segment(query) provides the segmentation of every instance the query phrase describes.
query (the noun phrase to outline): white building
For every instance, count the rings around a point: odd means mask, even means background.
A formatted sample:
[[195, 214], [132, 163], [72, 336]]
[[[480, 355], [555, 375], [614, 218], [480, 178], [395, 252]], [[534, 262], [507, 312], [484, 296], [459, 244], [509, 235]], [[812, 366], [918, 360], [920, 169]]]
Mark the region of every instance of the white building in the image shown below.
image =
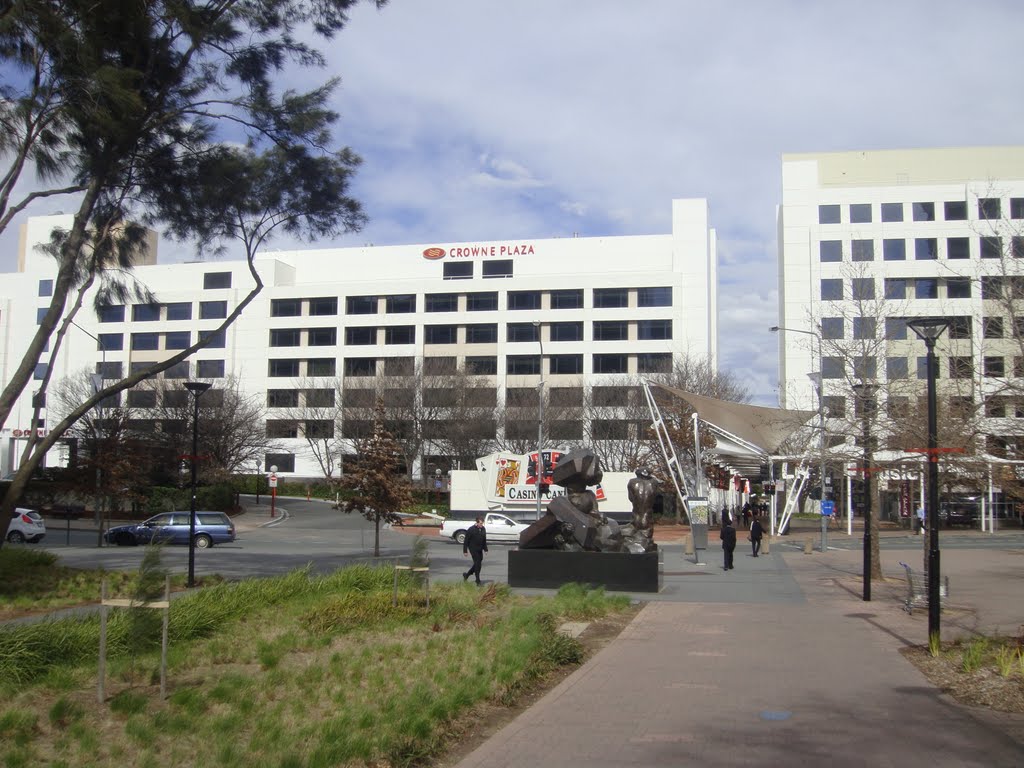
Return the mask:
[[[715, 233], [709, 226], [706, 200], [675, 200], [672, 205], [672, 233], [663, 235], [424, 244], [401, 246], [326, 249], [261, 253], [254, 263], [266, 288], [224, 335], [163, 377], [215, 381], [232, 374], [268, 404], [268, 420], [285, 421], [302, 385], [313, 379], [329, 390], [339, 381], [343, 392], [392, 369], [444, 372], [449, 365], [493, 378], [499, 407], [510, 388], [536, 388], [542, 375], [547, 387], [604, 381], [668, 370], [682, 354], [705, 358], [717, 365], [717, 267]], [[244, 260], [157, 265], [154, 250], [148, 263], [139, 265], [133, 275], [154, 292], [160, 305], [111, 306], [96, 318], [88, 297], [55, 360], [42, 360], [37, 376], [53, 364], [53, 380], [102, 367], [109, 380], [169, 355], [195, 341], [196, 334], [215, 328], [250, 289], [252, 281]], [[70, 227], [70, 216], [30, 219], [23, 230], [17, 273], [4, 275], [0, 284], [0, 374], [6, 382], [21, 359], [40, 312], [48, 306], [56, 265], [35, 246], [48, 240], [52, 227]], [[32, 384], [17, 403], [0, 436], [0, 470], [11, 471], [26, 430], [48, 428], [45, 409], [40, 423], [32, 425]], [[302, 438], [277, 435], [285, 450], [267, 458], [282, 471], [313, 477], [320, 473]]]
[[[918, 380], [922, 392], [926, 375], [924, 343], [906, 328], [906, 319], [922, 316], [948, 317], [952, 324], [937, 346], [940, 397], [954, 394], [987, 416], [988, 445], [977, 447], [999, 453], [1017, 430], [1011, 413], [998, 402], [1014, 378], [1024, 376], [1020, 342], [1024, 335], [1023, 319], [1013, 312], [1012, 299], [1022, 297], [1017, 257], [1024, 254], [1024, 147], [994, 147], [793, 154], [783, 156], [782, 204], [778, 211], [780, 400], [784, 406], [817, 408], [815, 385], [807, 373], [821, 374], [826, 405], [831, 411], [852, 413], [849, 391], [850, 366], [828, 352], [839, 341], [876, 343], [877, 356], [866, 376], [883, 384], [899, 379]], [[860, 308], [869, 303], [877, 313], [869, 317]]]

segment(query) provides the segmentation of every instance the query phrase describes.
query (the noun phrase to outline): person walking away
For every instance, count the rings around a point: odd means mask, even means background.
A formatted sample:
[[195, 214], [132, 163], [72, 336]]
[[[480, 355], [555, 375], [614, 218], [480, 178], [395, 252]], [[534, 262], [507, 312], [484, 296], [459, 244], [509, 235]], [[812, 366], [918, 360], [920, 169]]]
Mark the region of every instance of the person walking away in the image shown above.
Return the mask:
[[481, 585], [480, 575], [484, 551], [488, 551], [486, 536], [486, 530], [483, 523], [483, 518], [478, 516], [474, 526], [470, 527], [465, 536], [463, 544], [464, 556], [468, 554], [472, 557], [473, 565], [463, 576], [464, 581], [468, 580], [470, 575], [475, 575], [475, 584]]
[[736, 544], [736, 531], [729, 521], [722, 527], [720, 535], [724, 556], [724, 569], [729, 570], [733, 569], [733, 556]]
[[758, 557], [764, 532], [761, 524], [759, 518], [755, 517], [751, 525], [750, 532], [750, 539], [752, 546], [753, 557]]

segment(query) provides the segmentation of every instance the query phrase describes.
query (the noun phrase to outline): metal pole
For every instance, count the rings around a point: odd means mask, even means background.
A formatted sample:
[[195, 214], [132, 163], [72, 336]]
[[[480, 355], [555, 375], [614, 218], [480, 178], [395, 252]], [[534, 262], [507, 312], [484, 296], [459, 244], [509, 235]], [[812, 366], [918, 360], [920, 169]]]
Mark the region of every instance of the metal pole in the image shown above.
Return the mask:
[[197, 478], [198, 432], [199, 403], [198, 403], [199, 393], [193, 393], [193, 432], [191, 464], [191, 499], [189, 533], [188, 576], [187, 585], [190, 589], [195, 586], [195, 534], [196, 512]]
[[871, 601], [871, 569], [872, 559], [871, 544], [872, 540], [871, 501], [871, 465], [869, 407], [876, 386], [865, 382], [853, 385], [861, 404], [863, 452], [863, 462], [864, 502], [863, 506], [864, 520], [863, 553], [863, 601]]
[[929, 541], [928, 562], [929, 566], [928, 581], [928, 606], [929, 643], [936, 643], [940, 642], [940, 601], [939, 586], [940, 560], [938, 527], [939, 529], [939, 506], [937, 425], [936, 360], [934, 350], [936, 339], [926, 339], [927, 357], [928, 455], [928, 512]]
[[538, 342], [540, 350], [539, 367], [540, 379], [538, 383], [538, 427], [535, 492], [536, 496], [536, 519], [540, 519], [542, 512], [541, 492], [545, 467], [542, 454], [543, 432], [544, 373], [543, 368], [544, 355], [543, 351], [542, 328], [539, 321], [534, 321], [534, 325], [537, 329]]

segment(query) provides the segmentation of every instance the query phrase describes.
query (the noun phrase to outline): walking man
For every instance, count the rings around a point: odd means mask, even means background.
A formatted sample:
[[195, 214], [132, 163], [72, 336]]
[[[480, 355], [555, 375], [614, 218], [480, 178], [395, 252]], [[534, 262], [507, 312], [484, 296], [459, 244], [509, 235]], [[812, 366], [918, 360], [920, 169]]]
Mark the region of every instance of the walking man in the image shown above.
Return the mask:
[[730, 520], [726, 520], [721, 530], [720, 536], [724, 555], [724, 569], [729, 570], [733, 569], [733, 556], [736, 544], [736, 530], [732, 525]]
[[478, 516], [475, 525], [468, 529], [463, 544], [464, 556], [471, 555], [473, 564], [469, 570], [463, 574], [464, 581], [468, 579], [470, 575], [475, 575], [475, 584], [481, 585], [480, 575], [483, 557], [483, 553], [488, 550], [486, 538], [486, 530], [483, 523], [483, 518]]
[[753, 557], [758, 557], [763, 535], [763, 528], [761, 525], [759, 518], [755, 517], [751, 525], [750, 532], [750, 540], [752, 545]]

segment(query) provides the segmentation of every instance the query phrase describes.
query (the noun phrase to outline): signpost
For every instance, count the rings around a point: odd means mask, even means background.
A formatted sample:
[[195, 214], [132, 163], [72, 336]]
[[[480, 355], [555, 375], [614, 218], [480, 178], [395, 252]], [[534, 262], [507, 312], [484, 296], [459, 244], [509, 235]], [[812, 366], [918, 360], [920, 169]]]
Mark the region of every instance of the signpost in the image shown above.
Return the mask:
[[827, 529], [829, 520], [835, 513], [835, 502], [831, 500], [823, 500], [820, 502], [821, 508], [821, 552], [827, 552]]
[[710, 514], [707, 497], [689, 496], [685, 499], [687, 514], [689, 518], [694, 546], [695, 564], [702, 565], [699, 554], [700, 550], [708, 548], [708, 530]]
[[275, 518], [276, 487], [277, 489], [278, 480], [276, 472], [278, 467], [272, 466], [268, 481], [271, 495], [271, 518]]

